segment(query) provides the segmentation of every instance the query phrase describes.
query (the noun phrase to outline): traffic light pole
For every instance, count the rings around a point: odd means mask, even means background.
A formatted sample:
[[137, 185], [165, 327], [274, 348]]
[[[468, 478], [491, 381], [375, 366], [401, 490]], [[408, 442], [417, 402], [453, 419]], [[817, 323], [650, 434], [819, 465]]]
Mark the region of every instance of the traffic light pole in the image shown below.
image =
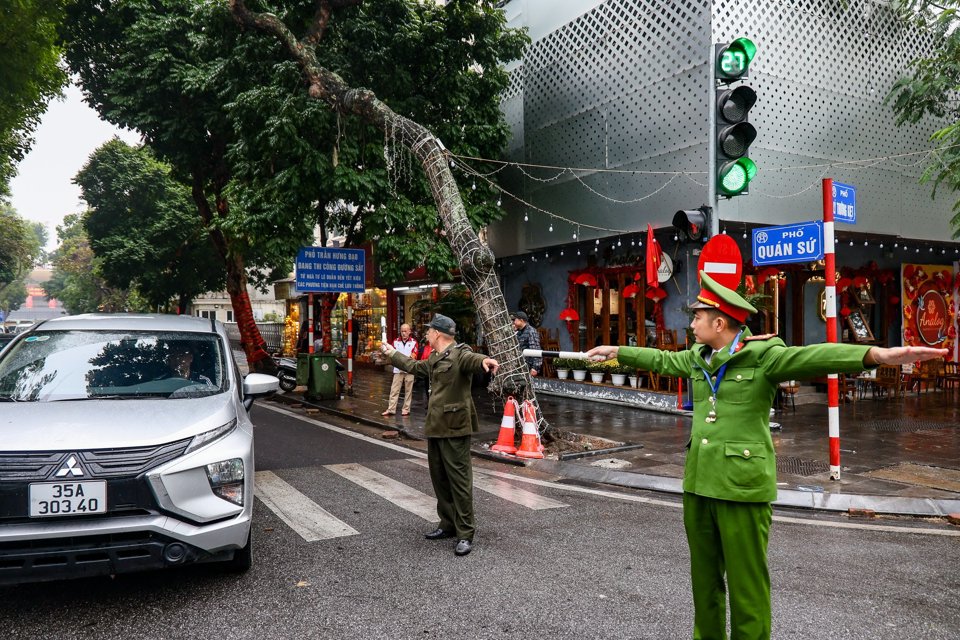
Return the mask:
[[708, 128], [708, 172], [707, 176], [708, 190], [708, 202], [713, 211], [709, 221], [709, 230], [706, 236], [713, 237], [719, 234], [719, 220], [720, 216], [716, 182], [718, 169], [717, 162], [717, 138], [716, 134], [717, 116], [717, 86], [716, 65], [714, 47], [711, 43], [709, 50], [709, 61], [708, 66], [709, 72], [708, 91], [709, 95], [708, 102], [709, 107]]

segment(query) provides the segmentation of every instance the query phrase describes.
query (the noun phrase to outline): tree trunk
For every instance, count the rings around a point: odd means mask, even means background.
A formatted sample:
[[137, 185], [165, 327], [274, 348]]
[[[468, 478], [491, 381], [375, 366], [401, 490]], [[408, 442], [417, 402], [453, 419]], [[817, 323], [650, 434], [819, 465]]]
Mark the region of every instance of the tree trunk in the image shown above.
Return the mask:
[[[213, 213], [204, 191], [201, 177], [193, 176], [192, 195], [210, 237], [225, 266], [227, 292], [230, 297], [249, 371], [274, 375], [278, 372], [276, 364], [267, 351], [265, 342], [255, 322], [247, 289], [247, 283], [245, 263], [242, 256], [230, 251], [229, 240], [220, 229], [213, 226]], [[217, 210], [225, 216], [228, 209], [227, 202], [221, 198], [217, 199]]]
[[501, 365], [498, 374], [492, 378], [489, 391], [502, 398], [509, 395], [534, 401], [541, 428], [546, 430], [550, 428], [542, 417], [502, 294], [499, 280], [494, 270], [495, 257], [487, 245], [482, 243], [468, 220], [443, 144], [423, 126], [394, 112], [369, 90], [349, 87], [338, 75], [321, 66], [315, 56], [314, 47], [324, 31], [332, 9], [342, 4], [359, 4], [348, 0], [319, 0], [315, 24], [308, 29], [308, 35], [300, 42], [275, 15], [251, 12], [242, 0], [229, 0], [231, 11], [239, 24], [275, 36], [304, 71], [311, 97], [324, 102], [342, 114], [355, 116], [396, 138], [418, 159], [428, 179], [443, 227], [444, 235], [458, 261], [464, 282], [472, 292], [481, 321], [482, 332], [491, 355]]

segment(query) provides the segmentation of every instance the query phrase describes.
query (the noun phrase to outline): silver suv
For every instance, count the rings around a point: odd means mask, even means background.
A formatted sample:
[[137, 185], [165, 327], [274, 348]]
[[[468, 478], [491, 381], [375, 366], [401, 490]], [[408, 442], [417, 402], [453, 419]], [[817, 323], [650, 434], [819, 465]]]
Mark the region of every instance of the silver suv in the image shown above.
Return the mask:
[[277, 391], [277, 378], [253, 373], [242, 379], [233, 360], [224, 328], [215, 321], [187, 316], [85, 315], [46, 320], [18, 337], [0, 354], [0, 584], [129, 572], [217, 560], [239, 571], [248, 569], [252, 563], [251, 526], [254, 475], [253, 432], [248, 412], [254, 399]]

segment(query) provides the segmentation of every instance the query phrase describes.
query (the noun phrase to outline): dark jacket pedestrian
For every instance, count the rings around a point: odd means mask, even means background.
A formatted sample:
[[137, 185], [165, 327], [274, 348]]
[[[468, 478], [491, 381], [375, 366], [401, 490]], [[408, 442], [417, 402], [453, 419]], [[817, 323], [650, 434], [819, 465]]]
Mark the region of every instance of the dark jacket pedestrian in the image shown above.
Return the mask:
[[[517, 311], [512, 314], [513, 324], [517, 332], [516, 334], [521, 352], [526, 349], [541, 350], [541, 344], [538, 331], [529, 323], [529, 319], [526, 313], [521, 311]], [[531, 376], [535, 376], [539, 374], [542, 366], [542, 359], [533, 357], [525, 357], [525, 361]]]
[[440, 521], [436, 530], [425, 535], [428, 540], [456, 537], [455, 555], [467, 555], [472, 549], [475, 527], [470, 450], [471, 435], [478, 430], [478, 416], [471, 397], [471, 383], [474, 374], [486, 371], [495, 373], [499, 365], [496, 360], [474, 352], [466, 345], [455, 343], [456, 325], [452, 319], [437, 313], [427, 327], [427, 336], [432, 352], [427, 360], [414, 360], [399, 353], [388, 344], [381, 347], [394, 366], [404, 371], [429, 379], [431, 391], [425, 423], [425, 434], [428, 440], [428, 459], [431, 479], [438, 502], [437, 510]]

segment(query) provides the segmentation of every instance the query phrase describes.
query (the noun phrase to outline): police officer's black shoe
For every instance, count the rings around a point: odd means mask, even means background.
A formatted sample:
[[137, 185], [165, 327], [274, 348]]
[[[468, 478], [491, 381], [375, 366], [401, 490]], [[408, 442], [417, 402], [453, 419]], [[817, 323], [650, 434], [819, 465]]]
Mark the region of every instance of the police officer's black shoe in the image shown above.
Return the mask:
[[472, 551], [472, 540], [461, 539], [460, 541], [459, 539], [455, 548], [455, 555], [460, 556], [464, 556], [468, 554]]
[[424, 535], [424, 537], [429, 540], [437, 540], [441, 539], [450, 538], [454, 536], [454, 532], [447, 531], [441, 528], [438, 528]]

